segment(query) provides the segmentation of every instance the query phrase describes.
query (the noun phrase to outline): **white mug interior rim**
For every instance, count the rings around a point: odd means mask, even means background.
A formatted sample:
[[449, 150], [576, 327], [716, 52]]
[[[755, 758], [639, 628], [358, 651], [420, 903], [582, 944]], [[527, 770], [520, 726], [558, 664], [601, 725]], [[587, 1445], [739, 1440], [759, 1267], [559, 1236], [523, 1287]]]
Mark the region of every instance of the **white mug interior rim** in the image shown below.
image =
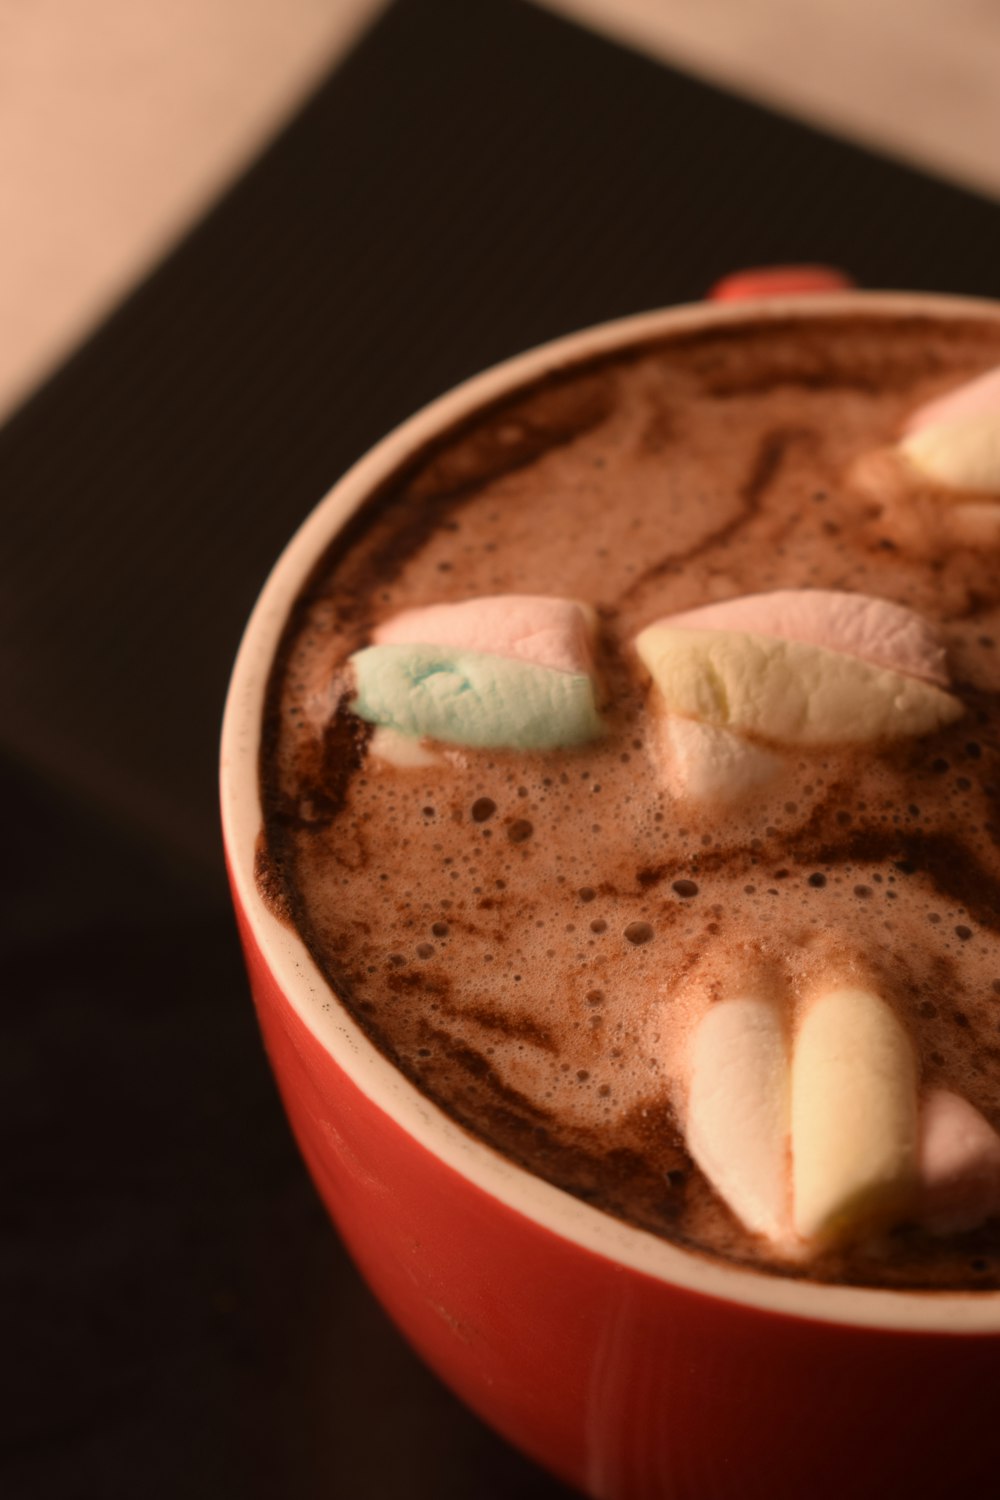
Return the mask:
[[262, 822], [257, 775], [264, 695], [272, 660], [293, 601], [322, 552], [365, 498], [428, 440], [483, 405], [552, 370], [564, 368], [599, 353], [714, 324], [780, 319], [803, 314], [834, 318], [854, 313], [997, 319], [1000, 305], [985, 301], [920, 293], [848, 293], [775, 298], [751, 303], [686, 306], [636, 315], [565, 337], [491, 368], [434, 401], [383, 439], [338, 482], [296, 532], [270, 574], [247, 625], [233, 672], [222, 726], [221, 795], [224, 838], [236, 891], [266, 962], [297, 1014], [362, 1092], [423, 1147], [488, 1194], [575, 1244], [657, 1279], [709, 1296], [788, 1316], [853, 1326], [958, 1334], [1000, 1332], [1000, 1292], [908, 1292], [819, 1284], [725, 1264], [617, 1220], [524, 1170], [452, 1121], [386, 1060], [335, 997], [297, 934], [275, 917], [260, 897], [254, 878], [255, 849]]

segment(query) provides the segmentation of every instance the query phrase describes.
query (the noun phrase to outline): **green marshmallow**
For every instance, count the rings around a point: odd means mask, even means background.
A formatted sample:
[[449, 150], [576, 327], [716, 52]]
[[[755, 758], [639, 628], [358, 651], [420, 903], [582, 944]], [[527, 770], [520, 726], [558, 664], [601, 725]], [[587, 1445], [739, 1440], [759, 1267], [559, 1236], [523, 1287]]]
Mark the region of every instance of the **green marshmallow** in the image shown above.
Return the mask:
[[491, 654], [424, 645], [390, 644], [369, 646], [351, 656], [358, 691], [351, 707], [362, 719], [412, 737], [423, 737], [476, 749], [544, 750], [577, 746], [599, 737], [604, 730], [595, 702], [593, 679], [585, 673], [569, 673]]

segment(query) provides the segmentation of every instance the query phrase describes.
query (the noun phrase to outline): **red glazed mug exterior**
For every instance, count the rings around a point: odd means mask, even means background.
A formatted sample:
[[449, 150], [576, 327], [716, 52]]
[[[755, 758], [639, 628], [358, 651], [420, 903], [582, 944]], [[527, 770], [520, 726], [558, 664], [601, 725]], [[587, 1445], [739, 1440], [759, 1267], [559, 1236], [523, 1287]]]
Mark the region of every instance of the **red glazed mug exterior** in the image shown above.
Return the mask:
[[224, 836], [234, 902], [264, 1040], [298, 1144], [333, 1219], [374, 1293], [430, 1367], [488, 1423], [571, 1485], [600, 1500], [836, 1500], [904, 1494], [917, 1500], [991, 1493], [1000, 1475], [1000, 1293], [908, 1293], [821, 1285], [729, 1267], [621, 1223], [518, 1168], [442, 1114], [385, 1060], [338, 1002], [297, 936], [263, 901], [253, 877], [261, 822], [257, 770], [265, 684], [288, 611], [316, 560], [365, 497], [432, 437], [526, 382], [600, 352], [695, 328], [757, 319], [866, 313], [1000, 317], [997, 305], [950, 298], [846, 292], [649, 313], [560, 340], [479, 376], [430, 406], [383, 441], [336, 486], [296, 535], [270, 577], [247, 629], [231, 683], [223, 734], [221, 783]]

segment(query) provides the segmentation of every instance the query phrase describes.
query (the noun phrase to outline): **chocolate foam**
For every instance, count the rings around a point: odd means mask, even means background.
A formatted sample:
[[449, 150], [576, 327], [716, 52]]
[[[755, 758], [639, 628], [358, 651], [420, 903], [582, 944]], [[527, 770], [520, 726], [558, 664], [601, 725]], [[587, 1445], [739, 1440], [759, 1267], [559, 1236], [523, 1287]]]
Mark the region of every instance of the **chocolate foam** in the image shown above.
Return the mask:
[[[849, 482], [859, 456], [883, 447], [929, 391], [967, 379], [1000, 359], [1000, 324], [869, 318], [689, 334], [552, 377], [442, 439], [374, 498], [316, 571], [292, 616], [271, 686], [262, 762], [269, 898], [283, 901], [321, 968], [377, 1045], [452, 1117], [531, 1170], [609, 1211], [706, 1252], [789, 1274], [731, 1216], [689, 1161], [678, 1126], [686, 1037], [705, 1005], [750, 983], [776, 985], [794, 1011], [822, 980], [875, 984], [910, 1029], [920, 1054], [922, 1085], [956, 1089], [1000, 1127], [1000, 557], [956, 543], [929, 557], [879, 532], [869, 497]], [[755, 804], [721, 815], [671, 801], [656, 775], [655, 732], [630, 640], [653, 619], [742, 594], [808, 586], [882, 595], [940, 624], [966, 717], [938, 734], [883, 749], [786, 755], [785, 773]], [[378, 623], [405, 608], [502, 593], [553, 594], [592, 601], [601, 620], [598, 669], [608, 691], [606, 739], [576, 751], [540, 754], [448, 751], [440, 764], [404, 772], [366, 757], [367, 730], [347, 711], [342, 664]], [[1000, 1230], [995, 1225], [943, 1242], [905, 1229], [885, 1245], [812, 1264], [809, 1275], [892, 1286], [1000, 1286]]]

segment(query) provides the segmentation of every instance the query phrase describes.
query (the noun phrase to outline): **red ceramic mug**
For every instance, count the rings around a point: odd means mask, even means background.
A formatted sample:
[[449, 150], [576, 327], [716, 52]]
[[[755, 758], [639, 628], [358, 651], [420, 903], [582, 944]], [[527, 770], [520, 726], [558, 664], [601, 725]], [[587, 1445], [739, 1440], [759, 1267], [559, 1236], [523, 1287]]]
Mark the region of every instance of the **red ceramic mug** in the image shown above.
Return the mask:
[[241, 645], [226, 709], [222, 753], [223, 826], [234, 901], [264, 1039], [299, 1145], [332, 1217], [375, 1294], [426, 1362], [488, 1423], [567, 1482], [599, 1500], [819, 1500], [823, 1497], [968, 1496], [990, 1493], [1000, 1475], [1000, 1427], [994, 1409], [1000, 1382], [1000, 1293], [908, 1293], [824, 1285], [750, 1272], [701, 1257], [603, 1214], [516, 1166], [447, 1118], [387, 1062], [340, 1005], [293, 930], [271, 914], [254, 883], [255, 854], [262, 823], [257, 773], [264, 686], [289, 608], [319, 555], [369, 494], [410, 455], [466, 415], [554, 368], [673, 331], [739, 323], [749, 317], [880, 312], [1000, 317], [997, 305], [936, 297], [855, 293], [774, 299], [774, 281], [725, 296], [724, 303], [651, 313], [574, 335], [492, 369], [437, 401], [385, 439], [334, 488], [290, 543], [262, 593]]

